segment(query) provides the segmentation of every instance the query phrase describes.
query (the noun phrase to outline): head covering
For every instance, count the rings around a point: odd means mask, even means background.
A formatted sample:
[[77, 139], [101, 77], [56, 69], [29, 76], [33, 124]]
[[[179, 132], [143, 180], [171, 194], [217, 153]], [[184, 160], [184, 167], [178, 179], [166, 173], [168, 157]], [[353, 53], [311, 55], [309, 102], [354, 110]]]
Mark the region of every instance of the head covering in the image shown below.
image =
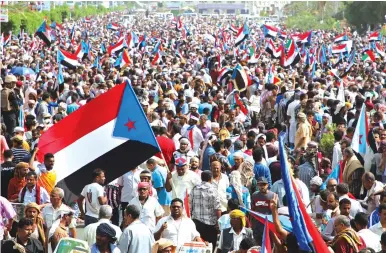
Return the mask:
[[244, 158], [244, 154], [243, 156], [244, 153], [239, 150], [233, 153], [233, 155], [234, 158]]
[[37, 211], [39, 215], [40, 213], [40, 209], [38, 204], [34, 202], [30, 202], [25, 208], [24, 212], [25, 210], [25, 214], [26, 213], [28, 209], [33, 208], [35, 208]]
[[345, 105], [345, 103], [341, 102], [336, 106], [336, 109], [334, 113], [334, 115], [338, 114], [340, 111]]
[[323, 184], [323, 180], [318, 176], [314, 176], [310, 181], [310, 185], [314, 185], [321, 186]]
[[258, 185], [259, 183], [263, 183], [268, 184], [268, 180], [264, 177], [259, 177], [257, 180]]
[[297, 116], [298, 118], [304, 121], [306, 120], [306, 114], [302, 113], [304, 112], [299, 112]]
[[150, 188], [150, 183], [148, 182], [140, 182], [138, 185], [138, 190], [142, 188]]
[[243, 186], [241, 182], [241, 175], [239, 171], [237, 170], [233, 170], [235, 171], [232, 171], [229, 177], [229, 180], [231, 187], [232, 185], [238, 197], [239, 202], [241, 206], [244, 206], [245, 203], [243, 201], [242, 194], [242, 190]]
[[23, 132], [24, 134], [25, 131], [23, 127], [15, 127], [14, 129], [14, 133]]
[[158, 253], [158, 252], [163, 250], [169, 247], [172, 247], [172, 253], [175, 253], [176, 247], [172, 241], [168, 239], [162, 238], [160, 240], [156, 241], [154, 245], [153, 244], [151, 253]]
[[229, 214], [230, 218], [240, 218], [242, 222], [243, 227], [247, 226], [246, 225], [245, 213], [238, 209], [236, 209], [232, 211]]
[[116, 237], [116, 231], [107, 223], [102, 223], [97, 227], [96, 234], [97, 234], [108, 237], [114, 241], [116, 240], [115, 235]]
[[188, 145], [190, 143], [188, 139], [184, 137], [182, 137], [182, 139], [181, 137], [179, 141], [180, 143], [181, 144], [187, 144]]
[[180, 157], [181, 158], [177, 158], [175, 162], [175, 165], [179, 167], [181, 167], [187, 164], [187, 162], [184, 158]]

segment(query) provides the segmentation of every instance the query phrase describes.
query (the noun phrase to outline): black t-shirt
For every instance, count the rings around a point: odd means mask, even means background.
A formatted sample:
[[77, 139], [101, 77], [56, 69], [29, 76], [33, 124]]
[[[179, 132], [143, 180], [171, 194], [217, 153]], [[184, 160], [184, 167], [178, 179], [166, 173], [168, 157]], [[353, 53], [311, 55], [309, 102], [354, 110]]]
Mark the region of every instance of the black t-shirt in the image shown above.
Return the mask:
[[[43, 247], [40, 241], [36, 239], [30, 238], [27, 244], [28, 245], [23, 245], [26, 250], [26, 252], [31, 253], [43, 253], [44, 251]], [[5, 241], [1, 248], [1, 252], [14, 253], [19, 253], [21, 252], [17, 249], [12, 248], [16, 245], [15, 244], [14, 241], [8, 240], [6, 241]]]
[[9, 182], [14, 175], [14, 169], [16, 165], [16, 164], [11, 161], [7, 161], [2, 164], [1, 165], [1, 196], [7, 198], [8, 194], [8, 186]]

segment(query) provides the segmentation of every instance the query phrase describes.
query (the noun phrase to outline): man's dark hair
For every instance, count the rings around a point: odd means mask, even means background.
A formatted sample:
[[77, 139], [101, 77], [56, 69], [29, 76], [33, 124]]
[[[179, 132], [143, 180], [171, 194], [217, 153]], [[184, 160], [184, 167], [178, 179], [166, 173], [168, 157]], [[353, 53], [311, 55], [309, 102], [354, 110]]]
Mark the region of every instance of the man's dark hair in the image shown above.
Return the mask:
[[335, 141], [341, 141], [344, 135], [344, 132], [340, 130], [336, 130], [334, 133], [334, 137]]
[[153, 164], [151, 165], [156, 164], [156, 160], [152, 158], [149, 158], [146, 163], [149, 164]]
[[242, 250], [247, 250], [255, 246], [256, 246], [256, 241], [253, 239], [248, 237], [246, 238], [245, 238], [240, 242], [239, 249]]
[[167, 128], [165, 127], [160, 127], [159, 134], [162, 135], [167, 134]]
[[44, 92], [42, 96], [42, 100], [44, 100], [44, 101], [48, 99], [49, 97], [50, 99], [50, 94], [48, 92]]
[[204, 170], [201, 174], [201, 180], [204, 182], [208, 182], [212, 179], [213, 175], [211, 171], [209, 170], [205, 171]]
[[158, 126], [153, 126], [151, 127], [155, 136], [159, 135], [160, 127]]
[[378, 208], [379, 208], [379, 213], [381, 214], [383, 210], [386, 210], [386, 204], [380, 204]]
[[386, 196], [386, 191], [383, 191], [380, 195], [380, 202], [383, 202], [383, 200]]
[[345, 198], [344, 198], [340, 200], [339, 203], [339, 207], [342, 207], [340, 206], [345, 205], [350, 204], [351, 206], [351, 201], [349, 199]]
[[349, 191], [349, 189], [348, 184], [344, 183], [340, 183], [339, 185], [338, 183], [336, 190], [338, 194], [343, 195], [347, 194]]
[[330, 192], [328, 190], [324, 190], [320, 192], [320, 197], [323, 202], [326, 202], [327, 200], [327, 198]]
[[99, 176], [103, 173], [104, 173], [104, 170], [103, 170], [99, 168], [95, 169], [92, 173], [92, 178], [94, 179]]
[[231, 139], [225, 139], [224, 142], [224, 147], [227, 149], [229, 149], [233, 144]]
[[170, 206], [174, 205], [172, 204], [176, 202], [182, 203], [181, 204], [183, 208], [184, 204], [182, 200], [178, 198], [176, 198], [172, 200]]
[[167, 109], [166, 114], [171, 116], [174, 117], [175, 115], [174, 111], [172, 110], [168, 110]]
[[263, 152], [264, 152], [262, 148], [258, 147], [256, 147], [253, 151], [252, 156], [253, 154], [253, 159], [256, 161], [261, 161], [263, 157]]
[[257, 135], [256, 132], [252, 131], [249, 131], [247, 134], [247, 138], [249, 139], [253, 139], [254, 140], [255, 139]]
[[54, 156], [52, 153], [46, 153], [44, 156], [44, 160], [50, 159], [55, 157]]
[[341, 140], [340, 143], [340, 144], [344, 144], [347, 146], [345, 147], [350, 147], [351, 145], [351, 141], [345, 138]]
[[336, 200], [340, 199], [339, 198], [338, 194], [335, 192], [330, 192], [329, 191], [328, 196], [331, 195], [333, 195], [335, 199]]
[[228, 203], [228, 207], [231, 211], [232, 210], [238, 209], [240, 204], [238, 199], [236, 198], [231, 198], [233, 199], [229, 199], [227, 205]]
[[381, 244], [382, 246], [386, 246], [386, 232], [383, 232], [381, 236]]
[[26, 226], [31, 226], [35, 223], [34, 222], [32, 219], [28, 218], [21, 218], [18, 223], [17, 226], [17, 228], [22, 229]]
[[37, 175], [36, 172], [32, 171], [31, 171], [27, 173], [26, 178], [33, 176], [36, 178], [34, 179], [37, 179]]
[[178, 124], [174, 123], [172, 126], [172, 129], [174, 133], [180, 133], [181, 129], [181, 128]]
[[5, 159], [12, 158], [13, 154], [13, 153], [11, 149], [7, 149], [9, 150], [5, 150], [3, 154]]
[[125, 211], [127, 215], [129, 215], [134, 219], [138, 219], [140, 215], [140, 211], [138, 207], [134, 205], [129, 205], [127, 206]]
[[254, 140], [250, 139], [248, 139], [246, 145], [248, 150], [249, 149], [253, 149], [255, 145], [255, 144]]
[[361, 226], [362, 228], [365, 227], [367, 228], [368, 222], [368, 215], [366, 213], [362, 212], [358, 212], [355, 216], [354, 221], [355, 219], [355, 223]]
[[267, 132], [266, 135], [266, 142], [270, 142], [275, 139], [276, 139], [276, 137], [274, 133], [272, 132]]
[[216, 152], [220, 152], [223, 147], [224, 149], [224, 142], [220, 140], [217, 141], [213, 143], [213, 147], [215, 151]]

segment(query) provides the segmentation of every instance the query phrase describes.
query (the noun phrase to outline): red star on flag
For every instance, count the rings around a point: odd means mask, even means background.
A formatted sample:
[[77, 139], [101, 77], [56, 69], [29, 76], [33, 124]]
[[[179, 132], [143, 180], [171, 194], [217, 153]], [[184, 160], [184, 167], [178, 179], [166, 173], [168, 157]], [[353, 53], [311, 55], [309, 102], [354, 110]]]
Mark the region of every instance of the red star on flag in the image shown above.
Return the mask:
[[361, 140], [362, 140], [363, 135], [359, 135], [359, 144], [362, 144]]
[[132, 120], [128, 119], [128, 122], [124, 125], [128, 127], [128, 131], [130, 131], [132, 129], [136, 129], [135, 126], [135, 121], [130, 121]]

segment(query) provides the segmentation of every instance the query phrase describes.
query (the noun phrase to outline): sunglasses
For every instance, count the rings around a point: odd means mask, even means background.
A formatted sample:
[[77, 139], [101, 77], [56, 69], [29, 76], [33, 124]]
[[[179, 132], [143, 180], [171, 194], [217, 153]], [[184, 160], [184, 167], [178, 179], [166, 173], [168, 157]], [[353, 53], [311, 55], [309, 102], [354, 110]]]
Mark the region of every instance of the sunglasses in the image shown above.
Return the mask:
[[138, 189], [138, 191], [145, 191], [149, 189], [147, 188], [142, 188]]

